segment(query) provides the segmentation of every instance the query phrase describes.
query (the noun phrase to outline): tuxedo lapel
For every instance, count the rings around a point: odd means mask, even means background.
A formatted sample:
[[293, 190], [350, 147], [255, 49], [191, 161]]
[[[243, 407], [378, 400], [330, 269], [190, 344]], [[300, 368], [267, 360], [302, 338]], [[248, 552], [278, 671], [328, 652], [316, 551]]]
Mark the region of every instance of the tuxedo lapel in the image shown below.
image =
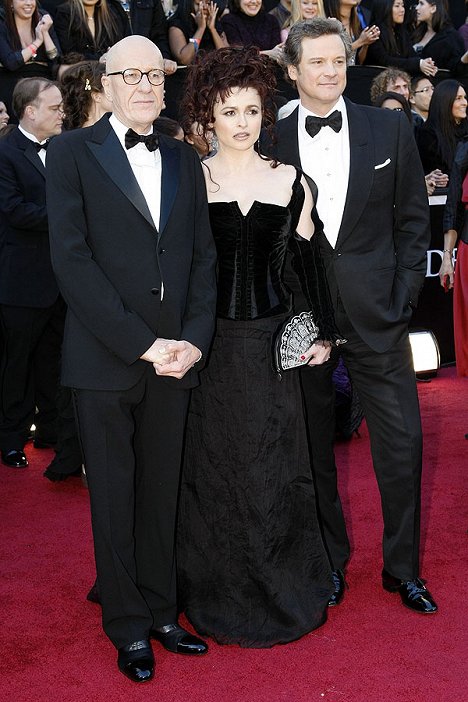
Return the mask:
[[45, 179], [45, 167], [38, 153], [33, 141], [29, 140], [18, 128], [15, 134], [16, 145], [24, 152], [25, 157], [40, 174]]
[[127, 157], [114, 131], [110, 125], [106, 115], [93, 126], [92, 139], [86, 142], [87, 146], [110, 178], [129, 201], [154, 228], [155, 226], [144, 196], [133, 173]]
[[301, 168], [298, 137], [298, 107], [289, 116], [281, 120], [277, 124], [278, 141], [276, 147], [276, 156], [279, 161]]
[[164, 138], [160, 138], [160, 148], [162, 164], [161, 204], [160, 219], [160, 235], [162, 236], [173, 207], [179, 184], [180, 155], [178, 150], [172, 147], [168, 141], [164, 140]]
[[353, 229], [360, 217], [367, 203], [374, 176], [374, 143], [371, 128], [365, 110], [360, 110], [358, 106], [346, 100], [349, 131], [350, 153], [350, 165], [347, 195], [343, 215], [336, 246], [338, 248], [346, 237]]

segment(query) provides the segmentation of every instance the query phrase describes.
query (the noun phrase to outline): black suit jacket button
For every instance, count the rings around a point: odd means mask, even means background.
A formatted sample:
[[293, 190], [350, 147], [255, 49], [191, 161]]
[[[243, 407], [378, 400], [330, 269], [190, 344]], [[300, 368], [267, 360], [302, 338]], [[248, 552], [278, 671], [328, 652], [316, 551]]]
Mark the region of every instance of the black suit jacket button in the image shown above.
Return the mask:
[[160, 249], [159, 252], [160, 255], [165, 253], [165, 249]]
[[158, 295], [160, 291], [158, 287], [157, 289], [156, 287], [151, 289], [151, 293], [154, 295]]

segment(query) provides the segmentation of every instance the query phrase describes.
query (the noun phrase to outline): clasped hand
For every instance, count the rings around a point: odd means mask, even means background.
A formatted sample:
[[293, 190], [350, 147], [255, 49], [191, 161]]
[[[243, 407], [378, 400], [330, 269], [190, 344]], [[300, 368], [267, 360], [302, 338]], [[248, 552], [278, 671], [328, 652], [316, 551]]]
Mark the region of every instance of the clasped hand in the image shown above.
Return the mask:
[[200, 350], [188, 341], [180, 340], [181, 341], [158, 338], [141, 358], [142, 359], [152, 363], [157, 375], [171, 377], [181, 379], [187, 372], [200, 359], [201, 355]]
[[331, 351], [331, 343], [327, 341], [317, 340], [310, 348], [310, 349], [301, 356], [301, 360], [306, 359], [308, 366], [320, 365], [327, 361], [330, 357]]

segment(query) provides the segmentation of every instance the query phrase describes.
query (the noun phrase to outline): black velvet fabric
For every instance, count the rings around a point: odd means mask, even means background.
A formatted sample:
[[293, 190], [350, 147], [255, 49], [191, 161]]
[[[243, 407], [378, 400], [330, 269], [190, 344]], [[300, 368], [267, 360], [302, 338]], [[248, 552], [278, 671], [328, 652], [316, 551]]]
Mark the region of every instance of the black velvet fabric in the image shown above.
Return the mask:
[[238, 644], [245, 647], [267, 647], [293, 640], [321, 625], [326, 617], [327, 602], [332, 590], [329, 565], [318, 525], [298, 372], [288, 371], [280, 382], [272, 366], [272, 335], [290, 312], [278, 313], [278, 309], [289, 306], [289, 293], [281, 278], [284, 262], [304, 199], [298, 173], [289, 207], [256, 202], [245, 217], [235, 203], [210, 203], [211, 222], [219, 257], [220, 312], [213, 347], [199, 387], [193, 391], [187, 430], [185, 459], [179, 509], [178, 550], [179, 603], [198, 632], [225, 644]]

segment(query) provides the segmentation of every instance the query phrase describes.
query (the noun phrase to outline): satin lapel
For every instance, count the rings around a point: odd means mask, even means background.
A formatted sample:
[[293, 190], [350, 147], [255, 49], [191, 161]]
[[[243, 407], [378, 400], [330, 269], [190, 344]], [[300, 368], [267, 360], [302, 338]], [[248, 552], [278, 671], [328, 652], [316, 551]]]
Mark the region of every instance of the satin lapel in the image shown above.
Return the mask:
[[299, 168], [301, 167], [298, 137], [298, 107], [290, 115], [282, 120], [278, 124], [278, 133], [277, 156], [279, 161], [293, 165]]
[[163, 234], [173, 207], [179, 184], [180, 154], [179, 150], [166, 143], [161, 137], [160, 145], [162, 168], [161, 200], [160, 223], [159, 231], [161, 236]]
[[374, 177], [374, 163], [375, 165], [373, 135], [366, 112], [347, 100], [346, 100], [349, 130], [350, 152], [350, 165], [348, 189], [342, 221], [338, 236], [336, 248], [338, 248], [357, 223], [368, 200]]
[[46, 175], [45, 167], [41, 159], [38, 154], [37, 150], [33, 143], [29, 140], [26, 140], [29, 142], [24, 152], [25, 156], [31, 163], [41, 175], [44, 179]]
[[[114, 131], [107, 121], [107, 132], [102, 141], [86, 141], [87, 146], [103, 168], [111, 180], [115, 183], [122, 193], [129, 201], [154, 228], [155, 226], [144, 196], [133, 173], [127, 158], [117, 137]], [[97, 128], [92, 134], [99, 134], [105, 130], [104, 116], [97, 124]]]

